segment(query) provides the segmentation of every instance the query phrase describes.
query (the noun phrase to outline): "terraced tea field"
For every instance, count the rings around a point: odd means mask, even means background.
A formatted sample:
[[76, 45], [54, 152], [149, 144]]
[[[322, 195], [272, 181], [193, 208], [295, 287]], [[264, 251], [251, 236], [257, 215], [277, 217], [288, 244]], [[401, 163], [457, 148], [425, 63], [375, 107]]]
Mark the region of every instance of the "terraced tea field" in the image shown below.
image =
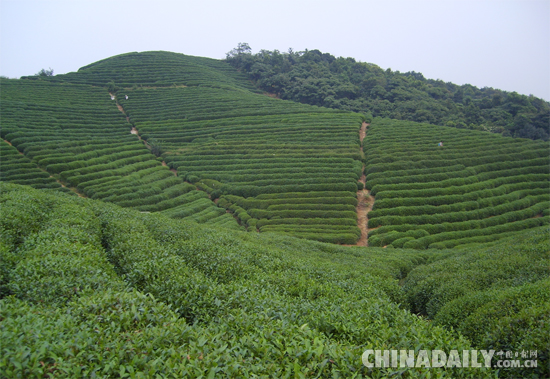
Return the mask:
[[3, 144], [2, 180], [44, 188], [54, 188], [148, 212], [161, 212], [171, 217], [260, 232], [276, 232], [331, 243], [356, 244], [365, 220], [357, 220], [358, 192], [363, 189], [362, 176], [366, 175], [366, 188], [374, 198], [373, 210], [368, 215], [368, 245], [413, 248], [446, 248], [496, 240], [512, 233], [549, 223], [550, 193], [550, 152], [546, 142], [507, 138], [490, 133], [376, 118], [362, 143], [359, 136], [362, 115], [275, 99], [258, 93], [249, 81], [223, 61], [165, 52], [128, 53], [93, 63], [73, 73], [44, 78], [30, 77], [19, 80], [2, 80], [2, 138], [12, 145]]
[[201, 222], [208, 222], [231, 227], [239, 227], [234, 219], [223, 210], [212, 204], [207, 195], [176, 176], [130, 132], [131, 126], [120, 112], [104, 88], [73, 84], [67, 85], [34, 80], [2, 80], [2, 109], [2, 138], [14, 146], [2, 144], [2, 180], [22, 184], [28, 184], [38, 188], [62, 188], [58, 181], [82, 196], [111, 202], [126, 207], [132, 207], [144, 212], [159, 211], [165, 212], [174, 217], [185, 217]]
[[547, 142], [507, 138], [494, 134], [400, 121], [376, 119], [369, 129], [366, 139], [366, 164], [366, 186], [376, 198], [373, 211], [369, 213], [369, 245], [414, 248], [447, 248], [473, 243], [488, 242], [508, 236], [512, 233], [550, 223], [550, 160], [549, 147]]
[[357, 181], [360, 177], [362, 164], [358, 133], [361, 122], [359, 115], [334, 111], [273, 99], [269, 97], [236, 90], [197, 87], [129, 90], [117, 98], [143, 139], [157, 143], [162, 147], [163, 157], [171, 169], [177, 170], [179, 176], [193, 183], [219, 201], [219, 205], [228, 209], [251, 231], [277, 231], [301, 237], [335, 243], [355, 243], [360, 234], [357, 224], [356, 203]]
[[43, 189], [53, 189], [62, 190], [61, 184], [56, 181], [48, 172], [40, 170], [31, 160], [23, 155], [15, 148], [8, 143], [2, 140], [0, 143], [0, 154], [2, 166], [2, 170], [0, 170], [0, 181], [30, 186], [34, 188]]

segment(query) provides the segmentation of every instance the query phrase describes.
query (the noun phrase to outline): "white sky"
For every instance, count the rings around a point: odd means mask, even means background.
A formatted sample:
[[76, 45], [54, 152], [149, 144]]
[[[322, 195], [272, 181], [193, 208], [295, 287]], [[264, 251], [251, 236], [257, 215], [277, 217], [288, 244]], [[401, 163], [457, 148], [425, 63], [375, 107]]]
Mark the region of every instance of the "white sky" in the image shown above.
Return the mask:
[[460, 84], [469, 83], [478, 87], [490, 87], [550, 99], [550, 0], [255, 0], [209, 0], [205, 1], [173, 0], [0, 0], [0, 75], [16, 78], [25, 75], [32, 75], [44, 68], [53, 68], [55, 74], [67, 73], [104, 58], [132, 51], [162, 50], [220, 59], [240, 42], [248, 42], [255, 53], [262, 49], [286, 51], [291, 47], [296, 51], [317, 49], [335, 56], [352, 57], [359, 61], [374, 63], [384, 69], [422, 72], [425, 77]]

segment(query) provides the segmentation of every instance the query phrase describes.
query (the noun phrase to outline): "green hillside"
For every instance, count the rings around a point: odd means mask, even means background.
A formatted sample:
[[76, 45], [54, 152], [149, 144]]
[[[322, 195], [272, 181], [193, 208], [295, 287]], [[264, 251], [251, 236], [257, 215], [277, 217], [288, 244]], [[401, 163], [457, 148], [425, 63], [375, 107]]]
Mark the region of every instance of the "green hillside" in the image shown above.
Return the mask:
[[234, 219], [212, 203], [206, 194], [178, 177], [162, 164], [162, 159], [155, 157], [131, 131], [131, 126], [104, 88], [78, 84], [59, 84], [41, 80], [1, 80], [2, 106], [0, 112], [2, 119], [1, 137], [17, 148], [32, 168], [33, 174], [21, 170], [27, 180], [21, 181], [22, 175], [15, 176], [13, 172], [18, 169], [21, 160], [6, 160], [2, 157], [2, 180], [42, 188], [46, 185], [64, 189], [70, 188], [80, 195], [112, 202], [127, 207], [133, 207], [142, 211], [154, 211], [179, 212], [176, 217], [189, 217], [199, 222], [206, 222], [239, 228]]
[[[272, 234], [254, 234], [216, 229], [60, 193], [46, 192], [11, 184], [0, 184], [1, 228], [0, 337], [2, 341], [0, 371], [3, 377], [20, 378], [58, 377], [62, 378], [99, 377], [373, 377], [494, 377], [498, 371], [484, 368], [366, 368], [360, 360], [365, 349], [463, 350], [471, 348], [538, 352], [538, 368], [500, 370], [500, 377], [542, 377], [548, 374], [549, 301], [548, 280], [548, 228], [538, 228], [520, 238], [506, 240], [492, 247], [473, 249], [467, 252], [419, 252], [414, 250], [342, 247]], [[433, 324], [408, 312], [409, 302], [413, 310], [436, 316]], [[450, 325], [456, 326], [462, 335], [441, 328]], [[473, 287], [467, 281], [467, 277], [477, 278]], [[435, 284], [445, 282], [444, 292]]]
[[452, 127], [487, 131], [513, 137], [548, 140], [550, 136], [550, 103], [540, 98], [492, 88], [478, 88], [470, 84], [459, 85], [449, 82], [425, 78], [422, 73], [393, 71], [389, 68], [385, 70], [373, 63], [359, 62], [350, 57], [338, 57], [316, 50], [295, 51], [291, 49], [287, 52], [261, 50], [254, 55], [247, 43], [241, 43], [227, 54], [227, 61], [252, 80], [258, 88], [281, 98], [309, 104], [371, 114], [377, 117], [423, 122]]
[[376, 118], [370, 127], [365, 140], [366, 164], [366, 186], [376, 198], [373, 211], [368, 214], [369, 245], [414, 248], [447, 248], [474, 243], [490, 242], [530, 228], [550, 224], [550, 150], [547, 142], [506, 138], [495, 134], [430, 125]]
[[[230, 222], [226, 209], [234, 214], [240, 225], [251, 230], [282, 230], [293, 235], [328, 242], [354, 244], [362, 233], [357, 226], [356, 202], [357, 180], [361, 177], [362, 157], [358, 135], [361, 118], [356, 114], [274, 99], [254, 92], [252, 84], [225, 62], [164, 52], [124, 54], [91, 64], [73, 73], [51, 77], [37, 77], [16, 81], [7, 81], [2, 96], [7, 100], [6, 115], [12, 117], [14, 126], [1, 132], [7, 141], [19, 136], [14, 145], [32, 158], [35, 153], [23, 151], [31, 133], [44, 140], [43, 133], [20, 126], [16, 123], [33, 116], [28, 112], [11, 114], [10, 104], [18, 100], [44, 102], [60, 107], [59, 112], [84, 112], [85, 107], [99, 116], [95, 119], [83, 120], [62, 138], [84, 138], [90, 145], [86, 152], [100, 148], [92, 145], [92, 138], [103, 144], [86, 124], [96, 122], [99, 133], [118, 133], [108, 141], [125, 141], [124, 154], [115, 146], [97, 161], [85, 161], [86, 155], [73, 154], [54, 159], [53, 152], [43, 153], [34, 162], [83, 195], [146, 211], [160, 211], [172, 217], [192, 217], [201, 222]], [[130, 127], [146, 141], [150, 151], [141, 145], [135, 135], [129, 135]], [[267, 200], [260, 208], [242, 202], [256, 199]], [[110, 119], [100, 120], [99, 115], [107, 106]], [[177, 170], [177, 178], [170, 175], [168, 168]], [[67, 122], [75, 123], [74, 116], [66, 115]], [[107, 89], [117, 99], [111, 102]], [[60, 132], [56, 130], [53, 138], [58, 141]], [[331, 198], [330, 203], [319, 207], [327, 198]], [[211, 201], [222, 196], [217, 206]], [[40, 91], [48, 91], [48, 100]], [[64, 105], [71, 97], [69, 109]], [[162, 156], [158, 161], [151, 153]], [[114, 126], [105, 129], [105, 122]], [[160, 167], [163, 160], [169, 167]], [[73, 91], [70, 97], [64, 91]], [[196, 187], [203, 191], [191, 191]]]
[[165, 52], [123, 54], [97, 62], [65, 75], [3, 81], [2, 136], [41, 169], [41, 180], [54, 180], [86, 196], [149, 212], [162, 212], [169, 216], [245, 228], [250, 231], [274, 231], [325, 242], [355, 244], [362, 232], [357, 214], [359, 182], [365, 165], [366, 187], [375, 198], [368, 224], [369, 245], [418, 248], [447, 247], [495, 240], [508, 234], [548, 223], [549, 150], [547, 143], [507, 138], [484, 132], [419, 124], [409, 121], [397, 122], [379, 118], [370, 126], [366, 139], [360, 142], [358, 130], [364, 117], [357, 114], [275, 99], [254, 92], [252, 84], [223, 61]]

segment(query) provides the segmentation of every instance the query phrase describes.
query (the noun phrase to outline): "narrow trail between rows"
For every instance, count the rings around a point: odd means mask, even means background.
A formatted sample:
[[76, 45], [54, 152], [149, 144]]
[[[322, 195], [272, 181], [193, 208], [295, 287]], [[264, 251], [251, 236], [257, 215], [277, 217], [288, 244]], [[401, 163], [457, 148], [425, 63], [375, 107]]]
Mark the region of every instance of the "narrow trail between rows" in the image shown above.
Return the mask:
[[[357, 196], [358, 204], [356, 208], [357, 216], [357, 225], [361, 231], [361, 236], [356, 244], [358, 246], [368, 246], [368, 226], [367, 215], [372, 209], [374, 202], [374, 197], [370, 193], [369, 189], [363, 188], [365, 189], [357, 191]], [[369, 123], [363, 122], [360, 131], [360, 135], [361, 149], [363, 149], [363, 141], [366, 135], [368, 124]], [[366, 181], [366, 177], [364, 173], [364, 165], [362, 169], [363, 173], [359, 181], [365, 186]]]
[[[142, 141], [147, 148], [151, 150], [151, 148], [147, 142], [147, 141], [142, 139], [138, 131], [134, 125], [133, 124], [130, 133], [136, 135], [140, 141]], [[127, 116], [125, 111], [123, 107], [118, 102], [118, 100], [116, 100], [116, 105], [119, 111], [124, 114], [128, 123], [131, 123], [129, 117]], [[177, 170], [173, 169], [169, 169], [176, 177], [177, 175]], [[162, 165], [166, 167], [168, 166], [165, 161], [162, 161]], [[109, 92], [110, 96], [115, 98], [116, 99], [115, 95]], [[179, 86], [182, 87], [186, 87], [184, 86]]]
[[[40, 166], [36, 165], [36, 168], [45, 173], [49, 174], [49, 177], [54, 179], [61, 187], [68, 188], [79, 196], [80, 197], [85, 198], [84, 194], [79, 193], [76, 188], [68, 187], [67, 186], [66, 184], [61, 181], [56, 177], [52, 175], [46, 170]], [[12, 143], [10, 141], [3, 139], [4, 142], [13, 147]], [[25, 154], [17, 150], [18, 153], [26, 158]]]

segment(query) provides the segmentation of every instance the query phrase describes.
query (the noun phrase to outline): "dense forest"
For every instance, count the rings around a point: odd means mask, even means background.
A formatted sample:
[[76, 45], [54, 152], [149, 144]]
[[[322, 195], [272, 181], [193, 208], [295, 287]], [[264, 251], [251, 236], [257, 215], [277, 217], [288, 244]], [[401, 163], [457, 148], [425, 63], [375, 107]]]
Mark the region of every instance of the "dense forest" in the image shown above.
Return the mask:
[[480, 89], [469, 84], [458, 85], [440, 80], [427, 79], [419, 72], [402, 73], [389, 69], [385, 70], [372, 63], [359, 62], [352, 58], [335, 57], [328, 53], [323, 53], [318, 50], [294, 51], [290, 48], [288, 52], [261, 50], [253, 55], [249, 44], [241, 43], [227, 54], [226, 61], [250, 77], [259, 88], [280, 98], [314, 105], [365, 113], [376, 116], [415, 121], [460, 128], [483, 130], [514, 137], [548, 140], [550, 133], [550, 104], [542, 99], [486, 87]]

